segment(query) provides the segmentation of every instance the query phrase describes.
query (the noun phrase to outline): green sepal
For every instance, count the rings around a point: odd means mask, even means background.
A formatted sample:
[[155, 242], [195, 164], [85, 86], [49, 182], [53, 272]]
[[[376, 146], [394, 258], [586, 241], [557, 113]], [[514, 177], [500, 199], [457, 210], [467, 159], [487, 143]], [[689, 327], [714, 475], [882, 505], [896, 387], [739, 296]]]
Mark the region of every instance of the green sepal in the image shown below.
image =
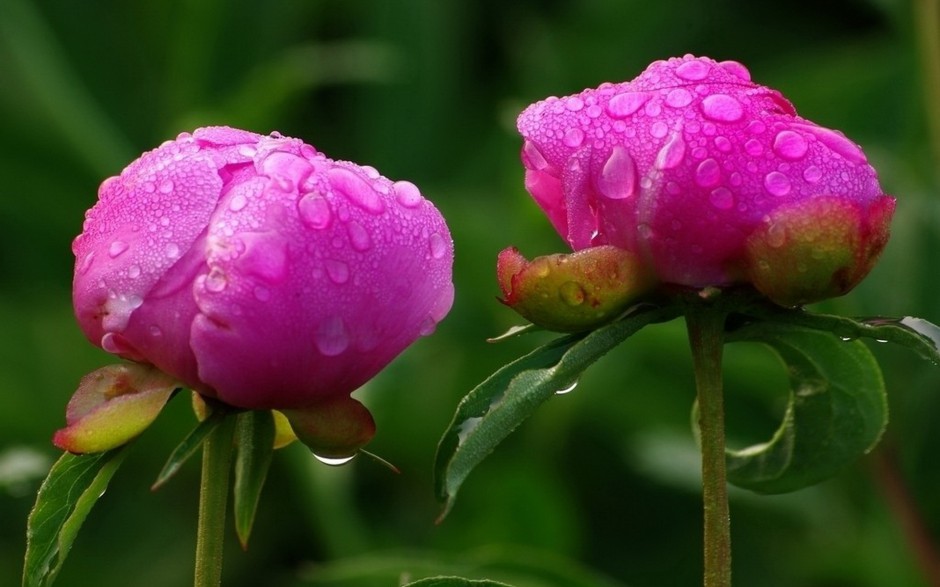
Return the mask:
[[104, 493], [112, 477], [125, 458], [126, 452], [122, 446], [114, 450], [87, 455], [63, 454], [53, 466], [39, 490], [35, 504], [28, 518], [27, 533], [27, 544], [23, 575], [23, 587], [46, 587], [53, 584], [85, 519], [93, 506]]
[[784, 493], [810, 486], [830, 477], [871, 450], [878, 442], [888, 422], [887, 398], [881, 371], [870, 350], [861, 342], [853, 340], [845, 341], [831, 332], [782, 323], [758, 322], [727, 334], [728, 342], [745, 341], [766, 343], [780, 356], [790, 376], [791, 390], [786, 411], [780, 427], [768, 442], [737, 450], [727, 450], [728, 480], [734, 485], [764, 494]]
[[501, 368], [471, 391], [458, 405], [455, 416], [439, 442], [435, 462], [435, 490], [439, 500], [444, 504], [439, 520], [443, 519], [451, 509], [458, 490], [473, 469], [504, 439], [545, 401], [574, 384], [585, 370], [610, 350], [648, 324], [670, 320], [679, 315], [679, 307], [674, 305], [663, 307], [644, 305], [635, 312], [590, 332], [569, 335], [552, 341]]
[[273, 456], [275, 440], [275, 423], [273, 413], [266, 410], [243, 412], [237, 416], [235, 436], [236, 440], [236, 452], [234, 490], [234, 509], [235, 529], [242, 547], [246, 550], [260, 497]]
[[152, 486], [151, 490], [157, 490], [174, 476], [188, 459], [199, 451], [203, 443], [212, 431], [231, 415], [230, 411], [220, 408], [212, 410], [210, 414], [193, 429], [173, 451]]

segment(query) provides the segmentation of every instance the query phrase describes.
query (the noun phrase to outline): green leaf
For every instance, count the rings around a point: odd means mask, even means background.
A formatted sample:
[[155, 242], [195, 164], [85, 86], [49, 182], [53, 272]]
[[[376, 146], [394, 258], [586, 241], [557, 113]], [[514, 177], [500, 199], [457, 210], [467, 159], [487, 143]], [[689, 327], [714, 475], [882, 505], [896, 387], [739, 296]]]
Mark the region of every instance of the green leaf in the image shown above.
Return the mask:
[[59, 571], [81, 526], [92, 507], [103, 494], [111, 478], [124, 459], [125, 453], [123, 447], [111, 451], [87, 455], [63, 454], [53, 466], [39, 490], [36, 502], [28, 520], [26, 552], [23, 579], [23, 587], [45, 587], [51, 585]]
[[440, 520], [449, 512], [459, 488], [470, 473], [486, 456], [541, 404], [557, 392], [571, 387], [588, 367], [614, 347], [646, 325], [673, 319], [680, 313], [677, 306], [644, 306], [623, 318], [588, 333], [573, 334], [555, 340], [501, 368], [475, 388], [459, 403], [454, 418], [439, 443], [435, 464], [435, 487], [438, 498], [445, 504]]
[[769, 321], [794, 325], [831, 332], [844, 339], [870, 338], [882, 342], [890, 342], [910, 348], [926, 359], [940, 366], [940, 327], [926, 320], [910, 316], [899, 318], [877, 317], [855, 319], [836, 315], [810, 313], [802, 309], [787, 309], [762, 301], [748, 300], [749, 306], [745, 313]]
[[275, 424], [272, 411], [246, 411], [237, 416], [236, 431], [236, 452], [234, 491], [234, 512], [236, 532], [243, 549], [247, 546], [261, 493], [264, 485], [274, 450]]
[[456, 577], [448, 577], [442, 576], [440, 577], [433, 577], [406, 584], [402, 587], [498, 587], [511, 587], [508, 584], [489, 580], [473, 580]]
[[151, 487], [152, 490], [157, 490], [177, 473], [184, 463], [197, 452], [210, 433], [231, 414], [227, 409], [215, 408], [208, 417], [200, 422], [173, 451], [159, 474], [157, 479]]
[[770, 441], [736, 451], [728, 450], [728, 481], [738, 486], [760, 493], [784, 493], [812, 485], [834, 475], [841, 469], [869, 451], [876, 445], [886, 427], [888, 416], [885, 388], [880, 369], [869, 349], [857, 340], [843, 340], [833, 333], [782, 323], [759, 322], [730, 333], [728, 341], [757, 341], [765, 343], [775, 350], [787, 367], [792, 388], [783, 422]]

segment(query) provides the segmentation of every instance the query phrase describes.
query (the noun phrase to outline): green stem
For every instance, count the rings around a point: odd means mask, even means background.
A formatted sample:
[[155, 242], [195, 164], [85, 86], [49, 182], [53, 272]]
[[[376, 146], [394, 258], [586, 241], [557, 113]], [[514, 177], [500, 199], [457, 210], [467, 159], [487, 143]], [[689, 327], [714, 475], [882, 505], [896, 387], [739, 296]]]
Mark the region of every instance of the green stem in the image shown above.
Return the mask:
[[725, 459], [725, 445], [721, 363], [722, 359], [724, 323], [726, 315], [724, 311], [704, 303], [690, 305], [686, 315], [687, 327], [692, 352], [696, 380], [702, 462], [704, 517], [704, 587], [729, 587], [731, 583], [731, 549], [730, 526]]
[[202, 475], [200, 485], [200, 500], [198, 518], [194, 587], [218, 587], [221, 582], [221, 576], [228, 490], [233, 448], [234, 416], [228, 416], [214, 429], [203, 443]]
[[915, 28], [920, 56], [923, 80], [925, 105], [931, 151], [935, 162], [940, 163], [940, 2], [936, 0], [917, 0], [913, 3]]

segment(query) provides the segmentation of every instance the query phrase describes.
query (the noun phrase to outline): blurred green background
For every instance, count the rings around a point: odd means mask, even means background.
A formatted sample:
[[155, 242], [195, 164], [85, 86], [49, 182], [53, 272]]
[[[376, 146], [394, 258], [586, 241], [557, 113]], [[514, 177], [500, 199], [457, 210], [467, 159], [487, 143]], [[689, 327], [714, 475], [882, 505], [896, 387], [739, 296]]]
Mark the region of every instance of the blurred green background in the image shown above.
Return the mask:
[[[378, 434], [370, 448], [402, 469], [398, 476], [363, 458], [339, 469], [320, 465], [299, 445], [277, 453], [250, 548], [243, 553], [230, 533], [224, 585], [390, 586], [438, 572], [501, 579], [521, 586], [687, 586], [701, 583], [701, 511], [696, 451], [687, 421], [694, 391], [683, 324], [658, 325], [640, 333], [588, 372], [575, 392], [549, 401], [469, 478], [450, 517], [438, 526], [430, 473], [435, 447], [461, 396], [492, 371], [540, 342], [530, 337], [492, 345], [484, 340], [519, 321], [495, 300], [494, 256], [512, 243], [531, 256], [565, 249], [523, 189], [514, 116], [531, 101], [635, 77], [651, 60], [690, 53], [744, 62], [756, 81], [781, 89], [807, 118], [843, 131], [866, 148], [887, 192], [899, 197], [893, 238], [873, 275], [851, 294], [823, 309], [851, 315], [916, 315], [940, 323], [940, 202], [937, 149], [931, 149], [922, 49], [925, 0], [744, 1], [534, 0], [408, 0], [128, 1], [0, 0], [0, 569], [0, 585], [18, 585], [28, 513], [44, 471], [57, 456], [49, 436], [64, 423], [64, 406], [82, 374], [113, 360], [84, 339], [70, 315], [71, 243], [102, 179], [117, 173], [141, 152], [196, 126], [222, 124], [301, 137], [332, 157], [373, 165], [390, 178], [413, 180], [448, 218], [456, 245], [456, 304], [433, 337], [422, 339], [359, 393], [378, 421]], [[936, 545], [940, 538], [940, 371], [904, 351], [875, 345], [889, 388], [893, 418], [881, 448], [833, 480], [790, 495], [766, 498], [734, 490], [731, 503], [736, 585], [820, 587], [940, 585]], [[141, 439], [83, 529], [57, 584], [160, 587], [190, 583], [195, 535], [197, 462], [156, 494], [148, 489], [173, 446], [195, 423], [185, 400], [180, 397]], [[782, 410], [786, 373], [761, 346], [729, 346], [727, 368], [729, 436], [737, 446], [768, 438]]]

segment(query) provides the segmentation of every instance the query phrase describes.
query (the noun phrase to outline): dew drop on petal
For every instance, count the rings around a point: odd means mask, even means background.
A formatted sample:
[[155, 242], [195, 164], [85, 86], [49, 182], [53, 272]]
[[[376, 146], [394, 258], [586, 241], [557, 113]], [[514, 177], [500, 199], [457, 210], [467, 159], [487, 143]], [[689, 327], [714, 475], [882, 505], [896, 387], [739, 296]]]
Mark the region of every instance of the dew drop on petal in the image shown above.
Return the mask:
[[430, 255], [435, 259], [440, 259], [444, 257], [447, 251], [447, 244], [444, 238], [438, 233], [433, 233], [429, 238]]
[[418, 187], [410, 181], [396, 181], [392, 187], [397, 199], [400, 204], [407, 208], [414, 208], [421, 204], [423, 199]]
[[269, 300], [271, 295], [270, 291], [268, 288], [259, 285], [254, 288], [253, 292], [255, 299], [261, 302], [265, 302]]
[[172, 259], [177, 259], [180, 255], [180, 251], [179, 246], [175, 243], [168, 243], [165, 247], [164, 251], [167, 258]]
[[550, 166], [539, 149], [534, 142], [528, 140], [524, 142], [523, 149], [523, 155], [525, 166], [530, 169], [537, 171], [545, 170]]
[[603, 196], [612, 199], [624, 199], [632, 196], [635, 190], [636, 176], [635, 164], [627, 149], [621, 145], [617, 145], [612, 150], [611, 154], [604, 165], [597, 179], [598, 189]]
[[805, 155], [808, 149], [808, 145], [804, 137], [795, 131], [785, 130], [778, 133], [775, 138], [773, 144], [773, 149], [776, 154], [785, 159], [794, 160], [799, 160]]
[[566, 100], [565, 105], [566, 108], [571, 111], [580, 111], [584, 106], [584, 102], [580, 97], [576, 96], [572, 96]]
[[128, 250], [129, 246], [125, 241], [116, 240], [110, 244], [108, 251], [110, 257], [115, 258], [119, 256]]
[[384, 211], [384, 204], [380, 195], [373, 189], [369, 183], [351, 170], [340, 167], [334, 167], [327, 172], [330, 183], [334, 189], [346, 196], [351, 202], [373, 214], [378, 214]]
[[689, 81], [696, 81], [704, 79], [708, 76], [710, 67], [707, 63], [700, 60], [691, 60], [683, 63], [676, 68], [675, 73], [677, 77]]
[[822, 177], [822, 172], [820, 168], [812, 164], [803, 171], [803, 177], [807, 182], [812, 183], [817, 183]]
[[695, 174], [695, 181], [699, 186], [707, 188], [717, 186], [721, 180], [721, 171], [719, 163], [712, 157], [701, 162], [696, 169]]
[[734, 205], [735, 201], [732, 192], [728, 189], [720, 186], [711, 192], [709, 198], [710, 203], [717, 209], [726, 210], [731, 209]]
[[709, 119], [719, 122], [735, 122], [741, 119], [744, 113], [743, 107], [737, 99], [731, 96], [724, 94], [712, 94], [703, 99], [701, 105], [703, 113]]
[[330, 226], [332, 219], [332, 214], [329, 203], [321, 195], [314, 193], [308, 193], [301, 198], [298, 203], [298, 211], [302, 222], [308, 227], [314, 229], [324, 229]]
[[657, 121], [651, 126], [650, 131], [651, 136], [655, 138], [661, 138], [665, 137], [668, 132], [668, 126], [662, 121]]
[[786, 241], [786, 229], [780, 224], [770, 224], [767, 233], [767, 242], [771, 247], [778, 248], [784, 245]]
[[850, 162], [858, 164], [866, 162], [867, 158], [858, 146], [839, 132], [813, 125], [798, 124], [800, 125], [795, 125], [813, 135], [822, 143], [828, 147], [834, 152], [842, 156]]
[[579, 128], [574, 127], [567, 130], [563, 138], [563, 143], [567, 146], [573, 148], [579, 147], [583, 143], [585, 136], [583, 131]]
[[625, 92], [613, 96], [608, 103], [607, 107], [607, 111], [609, 115], [615, 118], [624, 118], [633, 114], [641, 108], [650, 98], [650, 94], [643, 92]]
[[160, 184], [158, 189], [160, 193], [164, 194], [168, 194], [172, 192], [174, 188], [174, 184], [172, 180], [167, 179]]
[[350, 240], [352, 246], [356, 251], [363, 252], [370, 250], [372, 247], [372, 240], [367, 230], [359, 223], [355, 221], [351, 221], [347, 226], [347, 230]]
[[586, 299], [586, 294], [581, 285], [573, 281], [568, 281], [559, 286], [559, 295], [564, 303], [570, 306], [575, 307], [582, 305]]
[[750, 81], [751, 77], [750, 73], [745, 66], [738, 62], [729, 60], [718, 63], [723, 69], [731, 73], [740, 79], [746, 81]]
[[791, 184], [789, 178], [785, 175], [777, 171], [774, 171], [767, 174], [764, 179], [764, 187], [769, 193], [775, 196], [785, 196], [791, 191]]
[[325, 261], [325, 266], [329, 279], [334, 283], [338, 285], [346, 283], [349, 278], [349, 267], [345, 262], [337, 260], [330, 259]]
[[90, 269], [94, 259], [95, 255], [94, 251], [87, 253], [83, 259], [79, 268], [79, 274], [82, 275], [86, 274]]
[[344, 321], [338, 316], [332, 316], [322, 321], [318, 327], [315, 336], [315, 343], [319, 351], [326, 356], [336, 356], [344, 352], [349, 347], [349, 338]]
[[744, 146], [747, 153], [753, 157], [760, 157], [763, 153], [763, 146], [759, 140], [751, 138], [747, 141]]
[[140, 276], [141, 272], [141, 267], [138, 265], [132, 265], [127, 269], [127, 274], [129, 278], [134, 279]]
[[685, 156], [686, 150], [686, 144], [682, 137], [681, 133], [678, 132], [673, 134], [657, 155], [654, 165], [657, 169], [664, 170], [674, 168], [681, 164]]
[[163, 333], [159, 326], [155, 325], [151, 325], [148, 330], [151, 337], [159, 337], [163, 335]]
[[685, 107], [691, 103], [693, 99], [692, 94], [684, 88], [676, 88], [669, 92], [666, 97], [665, 102], [669, 107], [678, 108]]
[[733, 146], [730, 140], [723, 136], [717, 136], [714, 140], [715, 145], [718, 150], [724, 153], [728, 153], [732, 150]]
[[229, 204], [229, 209], [233, 212], [237, 212], [245, 208], [247, 201], [246, 197], [242, 194], [236, 194], [231, 200]]

